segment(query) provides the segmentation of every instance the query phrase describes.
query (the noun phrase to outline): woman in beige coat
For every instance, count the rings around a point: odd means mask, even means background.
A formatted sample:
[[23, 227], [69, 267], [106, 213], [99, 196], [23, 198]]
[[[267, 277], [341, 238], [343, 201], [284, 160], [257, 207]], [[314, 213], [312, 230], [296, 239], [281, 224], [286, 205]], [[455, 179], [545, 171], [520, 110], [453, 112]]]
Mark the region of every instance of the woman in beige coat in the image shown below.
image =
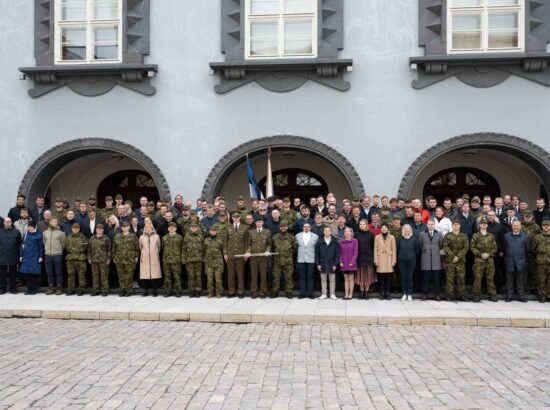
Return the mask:
[[144, 289], [143, 297], [148, 296], [149, 292], [149, 288], [152, 288], [152, 295], [156, 297], [162, 274], [161, 273], [160, 257], [161, 243], [161, 239], [155, 232], [152, 223], [146, 223], [143, 234], [139, 239], [139, 246], [141, 254], [140, 261], [140, 279], [145, 290]]
[[375, 237], [374, 248], [374, 261], [377, 271], [377, 276], [380, 283], [381, 292], [380, 299], [390, 300], [390, 296], [391, 280], [397, 256], [396, 243], [394, 236], [390, 234], [387, 224], [383, 223], [381, 227], [381, 233]]

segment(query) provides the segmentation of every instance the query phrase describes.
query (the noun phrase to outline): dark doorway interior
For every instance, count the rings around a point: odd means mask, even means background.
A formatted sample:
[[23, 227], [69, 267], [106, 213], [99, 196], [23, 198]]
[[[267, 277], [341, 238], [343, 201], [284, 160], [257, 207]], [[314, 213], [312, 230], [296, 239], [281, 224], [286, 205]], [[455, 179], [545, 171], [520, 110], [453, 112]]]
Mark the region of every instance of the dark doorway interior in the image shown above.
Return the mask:
[[159, 192], [151, 175], [145, 171], [133, 170], [124, 170], [112, 174], [103, 180], [99, 185], [97, 191], [97, 196], [99, 207], [104, 207], [104, 196], [111, 195], [114, 199], [114, 195], [121, 194], [124, 200], [130, 200], [136, 207], [141, 196], [145, 196], [151, 201], [157, 201], [160, 197]]
[[[320, 195], [326, 196], [329, 191], [327, 184], [320, 176], [304, 169], [292, 168], [275, 171], [273, 174], [273, 181], [275, 194], [281, 198], [286, 197], [293, 199], [297, 197], [301, 198], [303, 203], [309, 203], [309, 197]], [[259, 183], [261, 191], [266, 193], [266, 178], [263, 178]]]

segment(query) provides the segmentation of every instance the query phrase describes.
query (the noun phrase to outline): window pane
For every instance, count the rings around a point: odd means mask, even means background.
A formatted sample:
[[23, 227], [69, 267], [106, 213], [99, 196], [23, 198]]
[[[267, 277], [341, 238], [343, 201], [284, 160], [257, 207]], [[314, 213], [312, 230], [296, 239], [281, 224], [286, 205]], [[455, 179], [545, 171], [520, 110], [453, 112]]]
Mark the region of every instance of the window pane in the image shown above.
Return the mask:
[[312, 33], [312, 21], [296, 20], [286, 20], [285, 23], [285, 37], [304, 36], [311, 37]]
[[517, 29], [519, 20], [519, 12], [489, 12], [489, 30], [498, 29]]
[[86, 39], [86, 27], [66, 27], [61, 29], [61, 38], [63, 43], [84, 43], [85, 45]]
[[94, 0], [94, 19], [99, 20], [114, 20], [118, 19], [118, 0]]
[[250, 14], [277, 14], [279, 11], [279, 0], [250, 0]]
[[473, 12], [475, 13], [453, 13], [452, 23], [453, 25], [453, 31], [466, 30], [481, 30], [481, 13]]
[[278, 25], [277, 21], [270, 20], [272, 21], [255, 21], [251, 22], [250, 29], [250, 34], [252, 38], [268, 37], [272, 37], [276, 38], [278, 35]]
[[481, 32], [453, 32], [453, 40], [452, 49], [477, 49], [481, 48]]
[[472, 7], [481, 6], [482, 4], [482, 0], [452, 0], [452, 6], [450, 7]]
[[517, 31], [489, 31], [489, 48], [517, 48], [519, 45], [518, 39], [518, 35]]
[[118, 59], [118, 45], [96, 45], [94, 48], [94, 60], [114, 60]]
[[61, 20], [86, 20], [86, 1], [78, 0], [62, 0], [61, 7]]
[[273, 40], [251, 40], [250, 50], [250, 54], [255, 56], [270, 55], [277, 55], [278, 53], [277, 40], [275, 39]]
[[290, 14], [299, 13], [314, 13], [313, 6], [314, 0], [285, 0], [284, 7], [284, 13]]
[[118, 42], [118, 26], [116, 25], [105, 26], [101, 26], [95, 26], [94, 31], [94, 42], [98, 43], [99, 42]]
[[519, 5], [519, 0], [488, 0], [488, 6], [508, 6]]
[[85, 60], [86, 58], [86, 46], [63, 46], [62, 49], [62, 60]]

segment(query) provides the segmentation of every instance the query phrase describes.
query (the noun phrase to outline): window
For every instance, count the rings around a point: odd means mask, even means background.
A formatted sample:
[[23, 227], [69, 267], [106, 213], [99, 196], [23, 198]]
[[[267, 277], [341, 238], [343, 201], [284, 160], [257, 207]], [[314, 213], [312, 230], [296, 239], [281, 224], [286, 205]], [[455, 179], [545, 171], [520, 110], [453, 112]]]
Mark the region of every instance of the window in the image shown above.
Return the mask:
[[245, 54], [248, 59], [301, 57], [315, 57], [317, 53], [317, 0], [246, 0], [245, 49]]
[[122, 61], [122, 28], [121, 24], [122, 18], [122, 9], [121, 0], [56, 0], [55, 5], [55, 60], [57, 64], [100, 63], [118, 63]]
[[448, 36], [447, 40], [449, 52], [482, 52], [499, 51], [503, 52], [518, 51], [524, 51], [524, 0], [449, 0], [448, 15]]

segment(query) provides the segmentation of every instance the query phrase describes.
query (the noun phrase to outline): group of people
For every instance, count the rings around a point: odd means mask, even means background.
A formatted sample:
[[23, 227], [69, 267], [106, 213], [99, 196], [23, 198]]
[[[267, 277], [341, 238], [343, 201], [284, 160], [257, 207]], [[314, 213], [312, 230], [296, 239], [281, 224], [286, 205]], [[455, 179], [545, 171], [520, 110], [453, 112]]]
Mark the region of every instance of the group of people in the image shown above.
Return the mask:
[[412, 300], [413, 291], [420, 291], [422, 300], [427, 300], [432, 287], [435, 300], [442, 300], [441, 284], [445, 282], [445, 299], [468, 300], [464, 278], [470, 270], [473, 274], [473, 301], [480, 302], [484, 278], [489, 300], [497, 302], [497, 288], [504, 288], [506, 302], [515, 297], [526, 303], [526, 287], [535, 279], [539, 300], [543, 304], [550, 295], [550, 215], [543, 198], [538, 198], [534, 211], [516, 195], [499, 198], [462, 196], [454, 201], [447, 197], [440, 206], [435, 197], [408, 200], [375, 195], [353, 200], [345, 199], [338, 204], [334, 195], [312, 197], [307, 204], [298, 199], [271, 197], [265, 201], [253, 199], [248, 209], [242, 196], [230, 210], [225, 198], [219, 197], [211, 203], [199, 198], [194, 208], [178, 194], [173, 204], [169, 199], [153, 202], [142, 196], [136, 209], [120, 195], [105, 197], [105, 206], [100, 208], [94, 195], [85, 201], [77, 197], [72, 208], [64, 198], [56, 198], [52, 209], [47, 209], [44, 198], [39, 196], [28, 208], [24, 195], [18, 195], [16, 204], [0, 222], [0, 294], [17, 292], [18, 281], [24, 280], [27, 294], [36, 295], [45, 270], [48, 288], [46, 294], [83, 295], [87, 289], [87, 271], [92, 275], [92, 296], [109, 295], [109, 272], [117, 273], [120, 297], [133, 295], [138, 277], [145, 296], [157, 296], [161, 286], [164, 296], [182, 297], [182, 276], [187, 275], [189, 297], [201, 297], [206, 276], [207, 297], [245, 297], [246, 276], [250, 276], [250, 294], [252, 298], [278, 297], [282, 287], [288, 299], [294, 297], [294, 271], [299, 277], [299, 298], [313, 298], [316, 276], [321, 282], [321, 299], [336, 299], [336, 280], [341, 274], [344, 284], [344, 299], [352, 299], [359, 289], [359, 298], [368, 299], [374, 284], [378, 283], [379, 299], [391, 299], [392, 284], [400, 277], [402, 300]]

